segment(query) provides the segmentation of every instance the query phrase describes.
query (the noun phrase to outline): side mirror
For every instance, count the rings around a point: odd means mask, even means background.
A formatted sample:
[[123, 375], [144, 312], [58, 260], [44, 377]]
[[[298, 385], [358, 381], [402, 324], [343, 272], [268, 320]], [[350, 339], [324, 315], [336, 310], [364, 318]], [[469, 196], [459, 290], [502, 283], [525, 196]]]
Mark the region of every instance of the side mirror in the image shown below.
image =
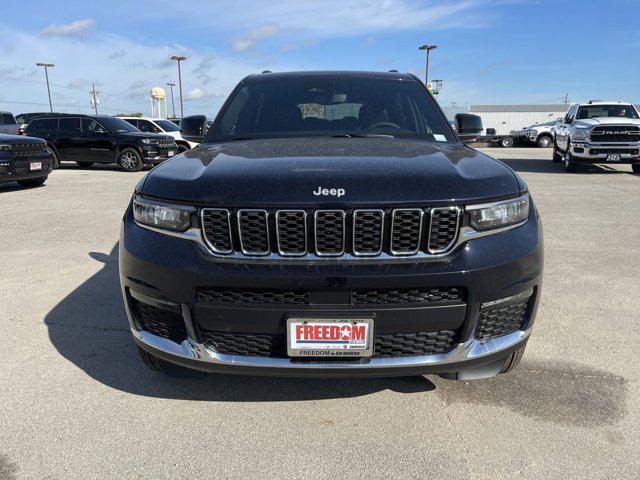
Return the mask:
[[481, 134], [483, 130], [482, 120], [480, 116], [470, 114], [460, 113], [455, 115], [455, 122], [458, 139], [463, 142], [471, 142], [476, 140]]
[[207, 132], [207, 117], [203, 115], [193, 115], [181, 119], [180, 124], [180, 132], [185, 139], [196, 143], [200, 143], [204, 141], [204, 138]]

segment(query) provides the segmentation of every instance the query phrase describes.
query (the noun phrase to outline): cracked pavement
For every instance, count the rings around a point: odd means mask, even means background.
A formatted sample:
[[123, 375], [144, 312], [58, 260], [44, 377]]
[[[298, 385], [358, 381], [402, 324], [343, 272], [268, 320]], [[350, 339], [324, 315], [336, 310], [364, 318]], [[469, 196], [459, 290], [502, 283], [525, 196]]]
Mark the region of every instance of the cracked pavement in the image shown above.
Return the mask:
[[501, 158], [524, 177], [542, 214], [545, 238], [545, 278], [536, 326], [521, 367], [514, 373], [476, 382], [451, 382], [434, 376], [384, 379], [297, 379], [221, 376], [187, 379], [164, 377], [147, 370], [139, 361], [127, 328], [117, 280], [117, 244], [120, 220], [134, 186], [144, 173], [129, 174], [112, 167], [76, 168], [70, 165], [54, 172], [44, 187], [27, 191], [10, 184], [0, 187], [0, 299], [0, 479], [61, 478], [298, 478], [601, 479], [637, 478], [640, 467], [640, 397], [637, 317], [640, 309], [640, 224], [634, 220], [640, 198], [640, 176], [630, 174], [630, 166], [597, 167], [580, 174], [566, 174], [550, 160], [551, 149], [491, 149], [482, 150]]

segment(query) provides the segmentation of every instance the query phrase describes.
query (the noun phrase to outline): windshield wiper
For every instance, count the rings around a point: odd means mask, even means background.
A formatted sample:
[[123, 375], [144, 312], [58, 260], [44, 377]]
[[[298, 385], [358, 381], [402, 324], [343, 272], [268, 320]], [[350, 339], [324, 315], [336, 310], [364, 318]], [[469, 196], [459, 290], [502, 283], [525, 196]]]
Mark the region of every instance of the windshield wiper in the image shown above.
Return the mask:
[[238, 137], [233, 137], [229, 139], [233, 141], [248, 140], [255, 139], [255, 137], [247, 136], [236, 136]]
[[332, 138], [395, 138], [395, 135], [385, 134], [361, 133], [356, 133], [352, 132], [350, 133], [344, 133], [331, 135]]

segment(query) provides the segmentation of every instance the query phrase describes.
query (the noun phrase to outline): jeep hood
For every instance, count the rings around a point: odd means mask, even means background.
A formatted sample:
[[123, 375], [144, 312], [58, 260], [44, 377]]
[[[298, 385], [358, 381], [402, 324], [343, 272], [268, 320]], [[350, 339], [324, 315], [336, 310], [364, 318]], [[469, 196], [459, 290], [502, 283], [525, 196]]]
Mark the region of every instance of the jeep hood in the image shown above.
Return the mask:
[[[292, 139], [247, 140], [203, 145], [172, 158], [152, 170], [146, 177], [141, 191], [144, 195], [189, 203], [252, 206], [276, 205], [280, 206], [330, 204], [348, 205], [450, 203], [463, 203], [517, 195], [521, 189], [513, 171], [497, 160], [463, 145], [390, 138], [304, 138]], [[345, 190], [344, 196], [313, 195], [320, 188]]]

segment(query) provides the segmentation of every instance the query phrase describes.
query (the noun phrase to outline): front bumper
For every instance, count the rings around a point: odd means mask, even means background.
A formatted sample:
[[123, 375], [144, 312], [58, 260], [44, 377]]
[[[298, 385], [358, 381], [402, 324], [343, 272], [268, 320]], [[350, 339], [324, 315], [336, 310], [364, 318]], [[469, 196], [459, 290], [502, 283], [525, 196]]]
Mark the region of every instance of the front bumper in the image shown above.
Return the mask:
[[[26, 157], [10, 155], [0, 157], [0, 183], [14, 181], [33, 179], [48, 176], [52, 170], [52, 158], [50, 154], [43, 154]], [[37, 162], [41, 163], [41, 170], [31, 170], [30, 166], [32, 162]]]
[[613, 162], [627, 164], [640, 163], [640, 143], [623, 144], [619, 145], [613, 144], [597, 144], [586, 142], [571, 143], [571, 152], [574, 159], [581, 162], [600, 163], [607, 163], [607, 158], [609, 154], [620, 154], [620, 160]]
[[[419, 262], [344, 264], [339, 261], [319, 265], [221, 262], [206, 252], [198, 243], [161, 234], [139, 226], [133, 221], [129, 207], [122, 226], [119, 257], [121, 287], [130, 327], [136, 342], [141, 348], [167, 361], [187, 367], [211, 372], [289, 376], [384, 376], [434, 373], [454, 375], [462, 379], [498, 373], [503, 367], [506, 356], [525, 345], [531, 333], [540, 296], [543, 262], [542, 231], [535, 209], [531, 209], [529, 221], [520, 227], [497, 234], [470, 240], [445, 259], [433, 262]], [[263, 356], [220, 354], [204, 341], [201, 331], [217, 325], [217, 330], [276, 333], [287, 317], [300, 314], [300, 308], [293, 306], [276, 310], [251, 306], [236, 309], [232, 316], [227, 310], [208, 312], [199, 305], [194, 292], [204, 286], [239, 288], [307, 288], [315, 292], [335, 294], [351, 289], [447, 286], [461, 286], [467, 292], [464, 308], [410, 308], [394, 310], [384, 306], [372, 306], [357, 311], [376, 318], [375, 329], [384, 333], [419, 331], [450, 328], [457, 332], [456, 342], [449, 351], [431, 355], [363, 358], [359, 359], [302, 361], [284, 356], [279, 358]], [[482, 305], [520, 295], [524, 292], [532, 292], [529, 316], [525, 325], [505, 335], [485, 340], [476, 339], [476, 327]], [[177, 342], [142, 330], [132, 311], [131, 294], [149, 304], [165, 304], [179, 312], [186, 326], [187, 338]], [[304, 313], [338, 318], [352, 316], [355, 310], [347, 305], [310, 305]]]
[[149, 146], [145, 146], [142, 150], [142, 156], [145, 163], [159, 163], [170, 158], [178, 153], [178, 147], [176, 143], [171, 146], [167, 147], [161, 147], [153, 145]]

